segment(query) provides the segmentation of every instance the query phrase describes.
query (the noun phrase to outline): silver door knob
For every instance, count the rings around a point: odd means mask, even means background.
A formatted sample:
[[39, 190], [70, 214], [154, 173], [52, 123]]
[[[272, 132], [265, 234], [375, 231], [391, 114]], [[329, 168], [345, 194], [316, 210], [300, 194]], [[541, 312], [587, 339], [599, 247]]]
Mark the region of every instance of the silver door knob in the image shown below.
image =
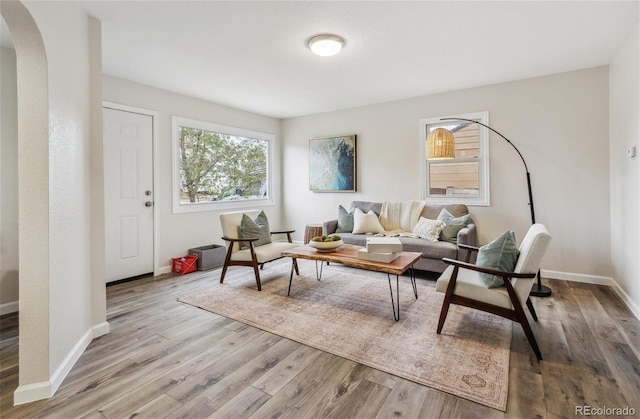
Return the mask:
[[153, 202], [151, 201], [146, 201], [145, 204], [146, 207], [151, 207], [153, 204]]

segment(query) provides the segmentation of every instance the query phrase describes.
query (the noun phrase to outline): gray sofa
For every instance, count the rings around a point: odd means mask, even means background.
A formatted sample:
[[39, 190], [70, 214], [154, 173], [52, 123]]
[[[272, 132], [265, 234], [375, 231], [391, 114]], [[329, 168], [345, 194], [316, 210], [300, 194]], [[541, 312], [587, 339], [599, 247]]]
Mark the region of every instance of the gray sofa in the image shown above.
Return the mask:
[[[403, 251], [422, 252], [422, 258], [414, 265], [414, 269], [436, 272], [442, 272], [449, 266], [442, 262], [442, 258], [462, 258], [466, 255], [466, 251], [460, 250], [456, 244], [443, 241], [432, 242], [424, 239], [407, 237], [400, 237], [403, 247]], [[420, 216], [430, 219], [436, 219], [444, 207], [454, 216], [459, 217], [469, 213], [466, 205], [462, 204], [438, 205], [426, 204]], [[457, 243], [478, 246], [477, 234], [475, 224], [471, 223], [460, 230], [457, 236]], [[349, 209], [350, 213], [357, 207], [365, 213], [371, 210], [379, 216], [382, 209], [382, 202], [353, 201]], [[365, 234], [357, 234], [340, 232], [339, 235], [346, 244], [352, 244], [362, 246], [366, 246], [366, 238], [372, 236]], [[335, 234], [338, 224], [338, 218], [323, 222], [323, 235]]]

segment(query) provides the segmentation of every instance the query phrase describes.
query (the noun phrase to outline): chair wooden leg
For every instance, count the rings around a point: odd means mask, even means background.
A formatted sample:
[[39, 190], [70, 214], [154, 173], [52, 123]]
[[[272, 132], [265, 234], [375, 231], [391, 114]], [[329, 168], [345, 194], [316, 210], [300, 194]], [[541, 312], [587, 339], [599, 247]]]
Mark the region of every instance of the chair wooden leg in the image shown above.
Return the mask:
[[526, 304], [534, 320], [535, 321], [537, 322], [538, 320], [536, 312], [530, 298], [527, 298]]
[[440, 316], [437, 328], [437, 334], [440, 334], [445, 321], [454, 292], [456, 285], [458, 272], [459, 268], [455, 266], [451, 275], [444, 298]]
[[515, 314], [516, 320], [520, 323], [531, 346], [538, 360], [542, 360], [541, 353], [534, 335], [527, 319], [524, 311], [521, 305], [518, 302], [515, 308]]
[[232, 244], [228, 246], [227, 252], [224, 263], [223, 268], [220, 279], [220, 283], [223, 283], [223, 281], [227, 271], [231, 257], [233, 244]]
[[223, 267], [220, 279], [220, 283], [224, 283], [223, 282], [227, 269], [227, 267], [226, 263]]
[[440, 334], [444, 324], [448, 311], [450, 305], [450, 301], [445, 297], [445, 299], [442, 306], [439, 320], [437, 328], [437, 334]]
[[261, 283], [259, 271], [257, 262], [256, 264], [253, 265], [256, 281], [258, 291], [261, 291]]

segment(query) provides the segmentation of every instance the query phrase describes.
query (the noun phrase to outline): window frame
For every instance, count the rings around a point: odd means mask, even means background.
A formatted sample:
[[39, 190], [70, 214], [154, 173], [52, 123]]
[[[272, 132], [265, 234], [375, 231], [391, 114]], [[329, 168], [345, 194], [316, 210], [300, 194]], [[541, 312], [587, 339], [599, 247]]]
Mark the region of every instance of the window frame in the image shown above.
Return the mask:
[[[477, 197], [465, 196], [452, 196], [434, 195], [430, 196], [428, 192], [429, 184], [429, 169], [431, 164], [442, 163], [442, 159], [430, 162], [426, 158], [426, 142], [428, 126], [434, 126], [451, 125], [452, 121], [442, 121], [443, 118], [461, 118], [475, 120], [485, 125], [489, 125], [489, 115], [488, 111], [470, 113], [426, 118], [420, 119], [420, 135], [419, 140], [420, 154], [420, 174], [421, 172], [420, 193], [421, 199], [429, 203], [448, 204], [457, 203], [461, 203], [472, 206], [490, 206], [490, 187], [489, 130], [479, 125], [478, 137], [479, 155], [477, 160], [478, 164], [478, 178], [479, 194]], [[469, 161], [468, 158], [451, 159], [451, 162], [458, 162]]]
[[[172, 182], [173, 214], [249, 208], [259, 206], [266, 206], [275, 205], [273, 198], [272, 172], [275, 135], [203, 121], [176, 116], [172, 116]], [[193, 203], [180, 203], [180, 162], [179, 140], [181, 127], [195, 129], [228, 135], [250, 138], [267, 141], [267, 197], [263, 198], [229, 201], [209, 201]]]

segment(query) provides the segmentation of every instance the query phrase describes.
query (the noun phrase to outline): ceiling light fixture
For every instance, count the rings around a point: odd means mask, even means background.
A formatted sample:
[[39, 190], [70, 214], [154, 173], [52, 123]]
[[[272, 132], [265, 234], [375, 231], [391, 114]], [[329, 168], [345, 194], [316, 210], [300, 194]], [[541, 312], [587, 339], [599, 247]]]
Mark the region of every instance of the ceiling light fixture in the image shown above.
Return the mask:
[[341, 50], [345, 44], [345, 40], [337, 35], [325, 34], [314, 36], [308, 40], [308, 45], [312, 52], [320, 56], [332, 56], [338, 54]]

